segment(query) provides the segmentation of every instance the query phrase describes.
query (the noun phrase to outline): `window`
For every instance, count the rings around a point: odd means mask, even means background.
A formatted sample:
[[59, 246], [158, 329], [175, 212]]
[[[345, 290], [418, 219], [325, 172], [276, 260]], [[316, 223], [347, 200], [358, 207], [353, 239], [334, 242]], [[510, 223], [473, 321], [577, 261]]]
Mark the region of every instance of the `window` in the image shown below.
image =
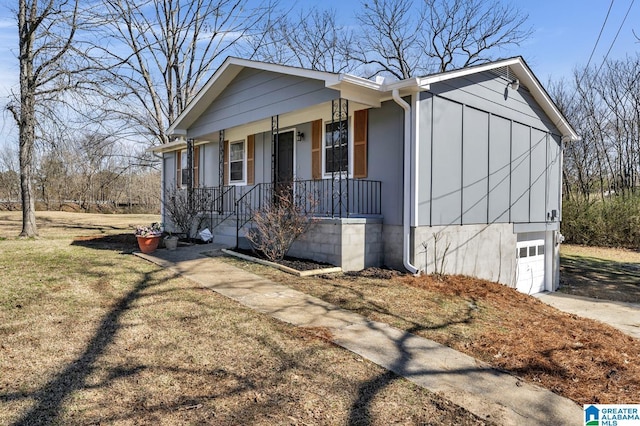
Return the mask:
[[240, 182], [244, 181], [245, 146], [244, 141], [238, 141], [236, 142], [231, 142], [229, 145], [229, 170], [230, 182]]
[[[177, 187], [186, 188], [189, 183], [189, 157], [186, 149], [177, 152], [177, 163], [176, 167], [177, 171]], [[193, 176], [193, 181], [191, 186], [195, 188], [199, 185], [199, 147], [194, 147], [193, 152]]]
[[325, 173], [342, 172], [347, 172], [349, 169], [348, 123], [346, 120], [338, 122], [332, 122], [326, 123], [325, 128]]
[[186, 150], [182, 150], [180, 153], [180, 186], [184, 187], [188, 186], [189, 174], [188, 156]]

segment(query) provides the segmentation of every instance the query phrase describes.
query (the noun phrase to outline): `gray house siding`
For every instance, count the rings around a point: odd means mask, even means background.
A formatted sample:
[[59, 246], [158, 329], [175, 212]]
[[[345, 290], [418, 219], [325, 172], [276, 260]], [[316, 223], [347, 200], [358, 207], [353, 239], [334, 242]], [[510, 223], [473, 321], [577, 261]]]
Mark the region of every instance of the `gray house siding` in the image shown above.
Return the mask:
[[[472, 87], [468, 86], [446, 92], [446, 97], [429, 92], [421, 93], [420, 122], [420, 165], [418, 226], [437, 226], [497, 223], [518, 223], [545, 222], [551, 210], [560, 210], [560, 139], [555, 134], [556, 130], [547, 120], [539, 117], [539, 108], [526, 101], [526, 94], [509, 104], [521, 109], [509, 112], [509, 117], [498, 115], [496, 111], [505, 112], [502, 103], [510, 103], [494, 89], [494, 98], [489, 98], [488, 86], [495, 85], [495, 81], [489, 80]], [[509, 97], [516, 98], [515, 91], [511, 90]], [[461, 103], [462, 99], [474, 105]], [[525, 119], [529, 124], [516, 120]]]
[[218, 147], [219, 143], [208, 143], [200, 146], [200, 180], [201, 186], [211, 187], [214, 186], [218, 186], [219, 174], [219, 156]]
[[177, 151], [166, 153], [163, 154], [163, 178], [165, 187], [167, 190], [176, 186], [176, 165]]
[[381, 211], [385, 225], [401, 225], [403, 212], [403, 140], [404, 136], [403, 123], [403, 111], [394, 101], [387, 101], [382, 104], [381, 108], [375, 108], [369, 109], [368, 128], [368, 180], [377, 180], [382, 182], [382, 200]]
[[325, 102], [339, 97], [339, 92], [325, 87], [323, 81], [308, 79], [300, 77], [246, 68], [232, 81], [189, 129], [189, 137], [195, 138], [202, 137], [220, 130], [230, 128]]
[[312, 167], [311, 163], [312, 159], [311, 142], [311, 134], [312, 130], [310, 121], [296, 126], [296, 132], [300, 132], [304, 134], [304, 139], [300, 142], [295, 141], [296, 149], [296, 169], [295, 171], [296, 179], [301, 180], [308, 180], [312, 179]]

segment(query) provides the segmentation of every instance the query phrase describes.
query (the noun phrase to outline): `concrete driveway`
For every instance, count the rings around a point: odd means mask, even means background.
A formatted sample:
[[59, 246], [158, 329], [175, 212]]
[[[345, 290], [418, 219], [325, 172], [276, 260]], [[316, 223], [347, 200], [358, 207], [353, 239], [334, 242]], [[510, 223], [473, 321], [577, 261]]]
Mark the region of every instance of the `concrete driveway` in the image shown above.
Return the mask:
[[595, 299], [555, 292], [553, 293], [542, 293], [535, 295], [542, 301], [562, 311], [593, 319], [609, 325], [635, 338], [640, 339], [640, 305], [636, 304]]

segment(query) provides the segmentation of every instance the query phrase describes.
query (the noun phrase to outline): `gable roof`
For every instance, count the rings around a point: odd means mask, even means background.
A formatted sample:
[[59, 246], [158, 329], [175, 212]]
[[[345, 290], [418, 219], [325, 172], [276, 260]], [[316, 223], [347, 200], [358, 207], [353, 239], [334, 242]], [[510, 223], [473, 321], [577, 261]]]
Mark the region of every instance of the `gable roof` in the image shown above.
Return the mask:
[[326, 87], [338, 90], [343, 97], [374, 107], [379, 107], [382, 100], [390, 97], [393, 90], [397, 90], [403, 95], [414, 92], [428, 90], [432, 84], [487, 71], [496, 70], [507, 67], [520, 82], [529, 89], [530, 93], [543, 110], [551, 119], [563, 136], [571, 140], [579, 140], [578, 136], [521, 56], [485, 64], [419, 77], [396, 81], [384, 79], [371, 80], [348, 74], [341, 74], [255, 61], [233, 57], [228, 57], [170, 126], [167, 131], [170, 136], [186, 135], [187, 130], [243, 69], [249, 68], [322, 81]]
[[473, 74], [506, 68], [514, 73], [509, 78], [518, 79], [521, 85], [527, 87], [532, 96], [547, 115], [551, 119], [563, 136], [572, 141], [579, 140], [580, 138], [553, 101], [550, 96], [521, 56], [511, 58], [484, 64], [464, 68], [426, 76], [420, 79], [422, 84], [429, 85]]

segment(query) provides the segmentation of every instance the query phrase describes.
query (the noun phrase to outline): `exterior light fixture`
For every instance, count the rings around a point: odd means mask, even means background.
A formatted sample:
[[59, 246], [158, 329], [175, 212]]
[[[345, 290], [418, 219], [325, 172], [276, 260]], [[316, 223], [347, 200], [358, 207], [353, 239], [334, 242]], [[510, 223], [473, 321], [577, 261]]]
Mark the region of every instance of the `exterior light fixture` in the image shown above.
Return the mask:
[[509, 87], [512, 89], [517, 91], [519, 88], [520, 84], [519, 79], [516, 78], [509, 83]]
[[297, 132], [297, 141], [300, 142], [304, 140], [304, 133], [300, 132]]

